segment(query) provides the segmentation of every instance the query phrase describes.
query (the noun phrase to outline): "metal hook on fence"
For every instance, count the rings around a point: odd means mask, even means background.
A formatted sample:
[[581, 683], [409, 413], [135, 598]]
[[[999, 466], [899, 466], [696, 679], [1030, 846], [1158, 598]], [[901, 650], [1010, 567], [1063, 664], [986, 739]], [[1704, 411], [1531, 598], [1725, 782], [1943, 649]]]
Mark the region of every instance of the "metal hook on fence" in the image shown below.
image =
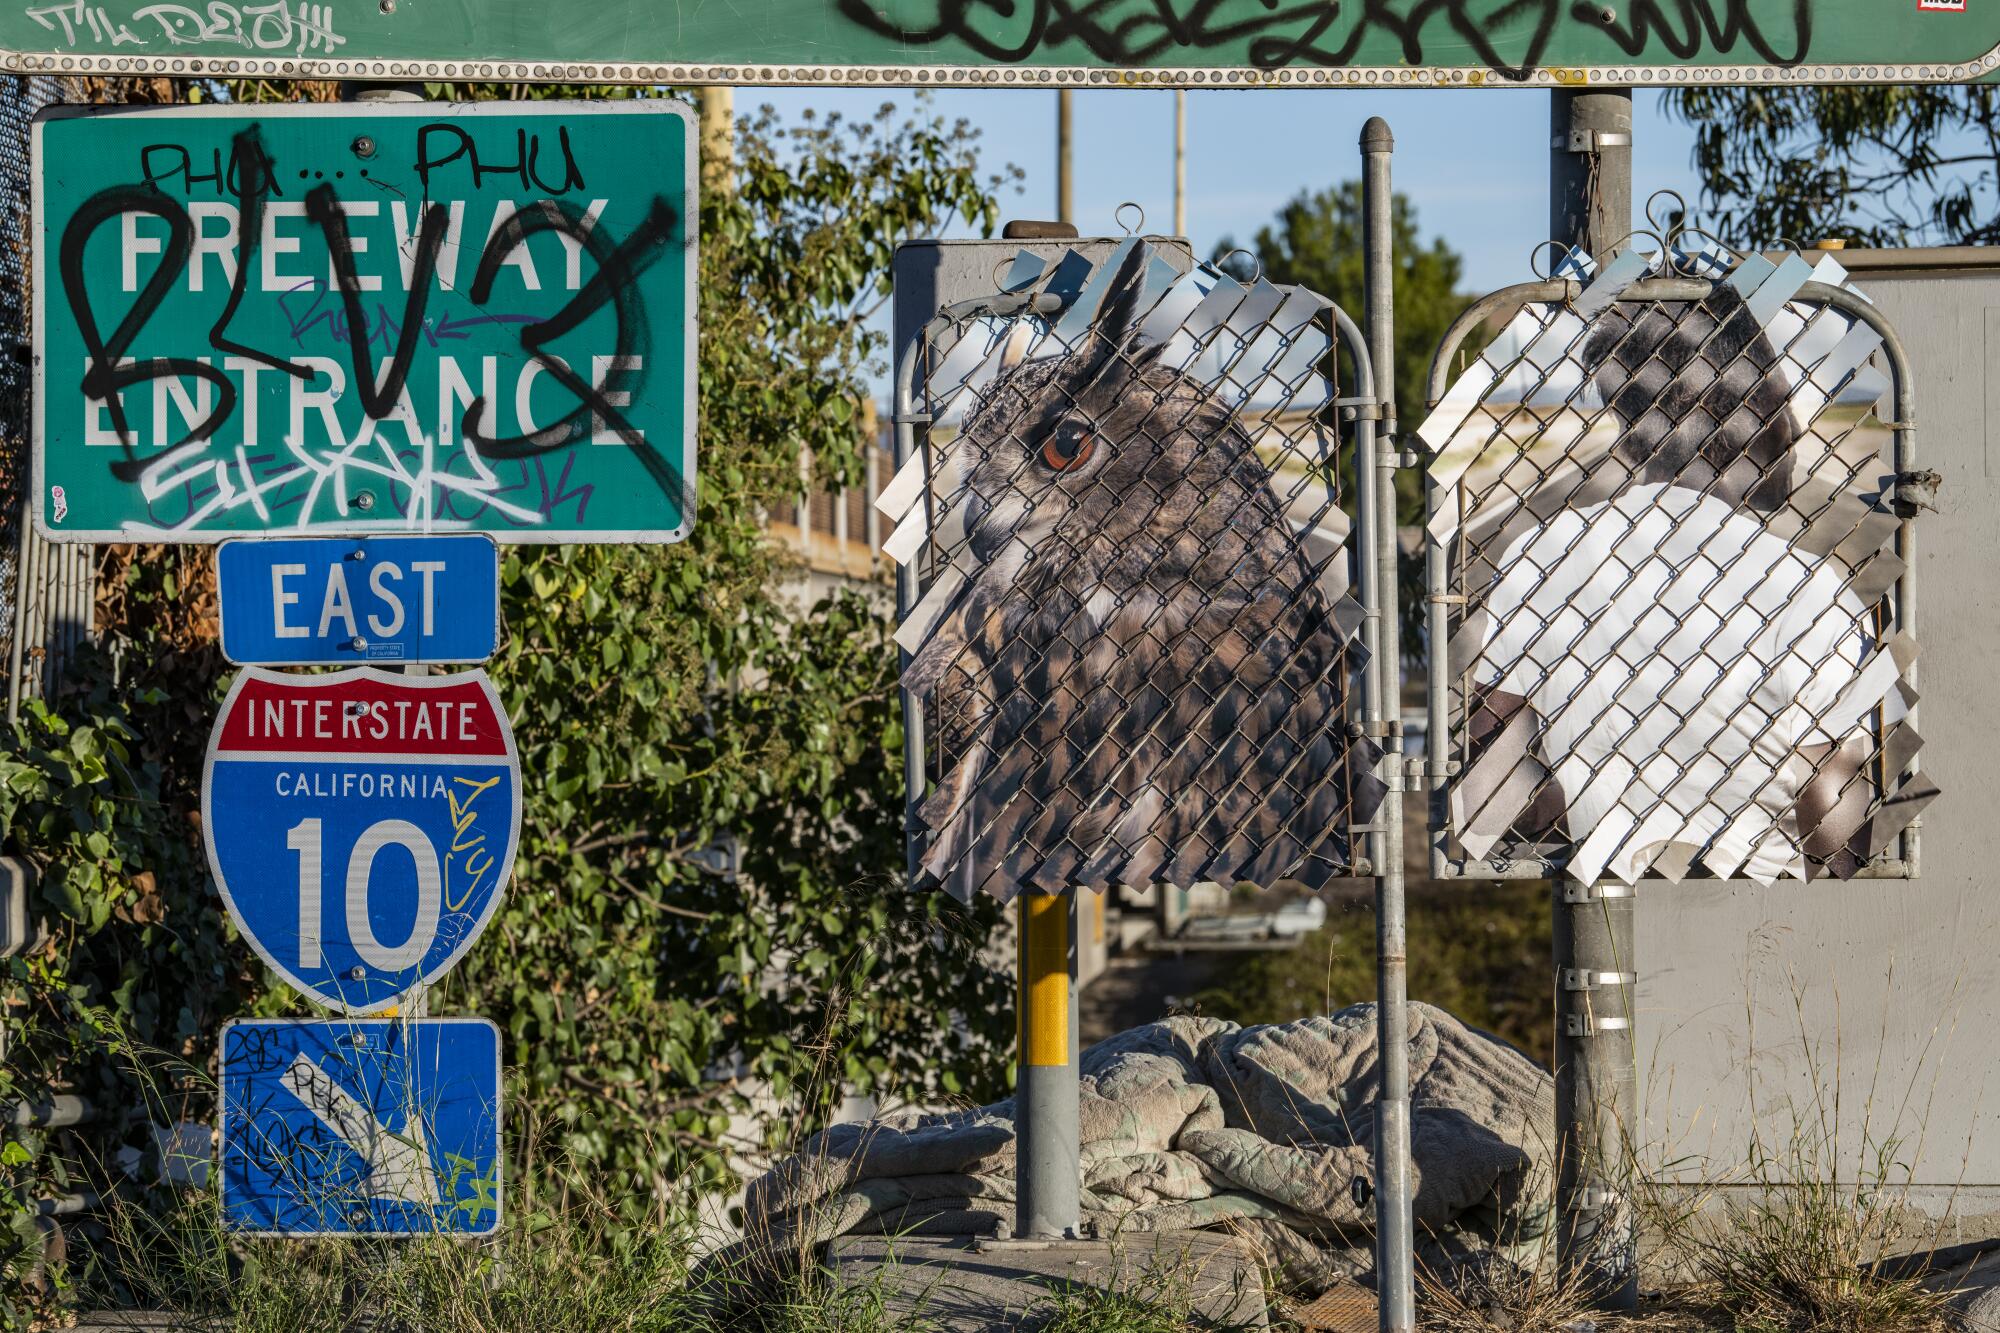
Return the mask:
[[1663, 275], [1696, 276], [1693, 264], [1681, 262], [1685, 251], [1685, 237], [1692, 234], [1712, 241], [1728, 250], [1725, 243], [1689, 223], [1689, 209], [1685, 198], [1678, 190], [1662, 188], [1649, 195], [1643, 211], [1648, 223], [1659, 235], [1663, 242], [1662, 256], [1655, 269]]
[[[1528, 260], [1530, 270], [1538, 281], [1548, 282], [1553, 278], [1555, 266], [1570, 252], [1570, 247], [1553, 240], [1545, 240], [1536, 244], [1531, 248]], [[1542, 265], [1542, 257], [1544, 250], [1552, 250], [1556, 253], [1554, 261], [1546, 269]]]
[[1261, 257], [1254, 252], [1244, 247], [1235, 247], [1226, 252], [1215, 261], [1213, 267], [1226, 272], [1230, 261], [1236, 255], [1246, 256], [1251, 268], [1251, 275], [1248, 281], [1253, 284], [1262, 280], [1264, 275]]
[[1657, 272], [1661, 270], [1663, 258], [1670, 254], [1671, 248], [1659, 232], [1650, 228], [1635, 228], [1621, 235], [1610, 247], [1610, 251], [1615, 253], [1642, 239], [1649, 240], [1658, 248], [1649, 261], [1649, 271]]
[[[1684, 197], [1677, 190], [1662, 187], [1649, 196], [1642, 211], [1647, 223], [1653, 230], [1671, 241], [1684, 225], [1689, 211]], [[1671, 201], [1673, 207], [1664, 220], [1657, 214], [1665, 207], [1665, 201]]]
[[[1143, 230], [1145, 222], [1145, 212], [1142, 206], [1136, 202], [1129, 200], [1120, 204], [1114, 212], [1114, 221], [1124, 229], [1124, 234], [1128, 236], [1140, 234]], [[1135, 224], [1126, 224], [1123, 219], [1127, 209], [1136, 210], [1139, 221]]]
[[1669, 255], [1676, 272], [1693, 277], [1714, 276], [1701, 271], [1699, 261], [1704, 257], [1691, 251], [1688, 239], [1708, 242], [1720, 254], [1708, 257], [1726, 269], [1732, 268], [1744, 258], [1744, 253], [1717, 234], [1703, 227], [1691, 224], [1684, 224], [1672, 233]]

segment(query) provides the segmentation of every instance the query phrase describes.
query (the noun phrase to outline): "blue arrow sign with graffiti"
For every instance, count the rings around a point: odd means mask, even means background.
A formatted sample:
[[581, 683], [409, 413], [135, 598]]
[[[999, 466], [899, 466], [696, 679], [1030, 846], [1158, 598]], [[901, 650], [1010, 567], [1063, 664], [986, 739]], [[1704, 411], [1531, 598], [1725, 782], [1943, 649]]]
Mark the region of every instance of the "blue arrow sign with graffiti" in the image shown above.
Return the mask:
[[221, 1199], [226, 1223], [236, 1231], [294, 1236], [341, 1234], [489, 1234], [501, 1221], [501, 1109], [499, 1032], [487, 1019], [455, 1018], [412, 1020], [241, 1020], [225, 1026], [222, 1047]]

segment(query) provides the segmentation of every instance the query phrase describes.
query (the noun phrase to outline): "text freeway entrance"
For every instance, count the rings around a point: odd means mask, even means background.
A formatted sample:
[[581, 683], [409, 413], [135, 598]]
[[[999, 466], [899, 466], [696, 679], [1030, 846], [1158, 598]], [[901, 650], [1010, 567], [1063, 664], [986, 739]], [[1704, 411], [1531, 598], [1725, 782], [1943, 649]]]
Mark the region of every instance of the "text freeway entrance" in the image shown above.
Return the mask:
[[617, 102], [58, 108], [34, 124], [34, 515], [50, 540], [212, 542], [239, 535], [486, 532], [508, 542], [670, 542], [690, 531], [695, 489], [695, 158], [689, 109], [666, 98]]

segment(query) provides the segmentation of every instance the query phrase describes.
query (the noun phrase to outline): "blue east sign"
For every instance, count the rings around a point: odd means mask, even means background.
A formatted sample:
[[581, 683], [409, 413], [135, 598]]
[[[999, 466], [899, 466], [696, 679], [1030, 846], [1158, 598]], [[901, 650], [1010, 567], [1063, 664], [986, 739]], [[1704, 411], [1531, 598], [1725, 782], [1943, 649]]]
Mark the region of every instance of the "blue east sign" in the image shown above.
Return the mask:
[[424, 1234], [483, 1235], [498, 1230], [502, 1212], [500, 1038], [496, 1026], [481, 1018], [406, 1020], [239, 1020], [224, 1026], [221, 1061], [221, 1197], [226, 1226], [235, 1231], [278, 1235]]
[[352, 665], [369, 662], [412, 664], [472, 664], [486, 661], [498, 646], [498, 556], [493, 539], [476, 533], [416, 536], [320, 537], [233, 540], [220, 546], [218, 562], [222, 651], [231, 662], [248, 665]]
[[408, 676], [365, 667], [317, 675], [291, 675], [252, 666], [240, 672], [220, 710], [203, 773], [202, 810], [210, 866], [231, 916], [259, 956], [284, 979], [321, 1005], [355, 1015], [381, 1013], [414, 988], [434, 983], [468, 950], [496, 911], [518, 841], [521, 806], [520, 772], [510, 727], [489, 679], [477, 670], [442, 676]]

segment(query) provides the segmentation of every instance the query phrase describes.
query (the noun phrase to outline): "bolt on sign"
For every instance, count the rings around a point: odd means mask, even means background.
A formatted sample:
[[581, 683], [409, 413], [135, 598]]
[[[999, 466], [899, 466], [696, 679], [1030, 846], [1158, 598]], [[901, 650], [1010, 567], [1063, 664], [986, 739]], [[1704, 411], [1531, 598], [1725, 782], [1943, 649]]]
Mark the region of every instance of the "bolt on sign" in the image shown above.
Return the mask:
[[1562, 873], [1581, 881], [1701, 875], [1772, 880], [1914, 874], [1915, 854], [1891, 855], [1937, 789], [1918, 769], [1916, 643], [1905, 621], [1911, 566], [1914, 428], [1902, 411], [1893, 425], [1876, 416], [1877, 403], [1909, 392], [1883, 334], [1833, 258], [1743, 256], [1672, 233], [1597, 264], [1574, 252], [1558, 273], [1573, 280], [1569, 300], [1529, 300], [1449, 390], [1418, 432], [1431, 451], [1432, 643], [1441, 645], [1444, 692], [1433, 691], [1431, 733], [1446, 739], [1454, 775], [1445, 789], [1461, 874]]
[[695, 483], [695, 158], [689, 109], [670, 101], [54, 110], [34, 124], [34, 516], [52, 540], [212, 542], [236, 535], [481, 531], [508, 542], [674, 542], [691, 528]]
[[1350, 594], [1349, 522], [1339, 506], [1340, 438], [1333, 420], [1328, 302], [1305, 289], [1237, 279], [1204, 265], [1184, 275], [1135, 236], [1096, 266], [1074, 251], [1050, 263], [1024, 251], [990, 302], [956, 303], [928, 327], [919, 394], [928, 434], [877, 502], [898, 526], [883, 549], [919, 572], [923, 591], [895, 636], [911, 658], [902, 678], [928, 740], [918, 813], [917, 880], [964, 897], [1128, 884], [1296, 880], [1314, 887], [1355, 870], [1350, 826], [1368, 821], [1382, 798], [1379, 746], [1349, 732], [1358, 710], [1361, 608]]
[[1954, 82], [1993, 78], [2000, 59], [2000, 15], [1991, 6], [1880, 0], [1628, 0], [1502, 4], [1492, 0], [1295, 0], [1103, 0], [1087, 5], [1057, 0], [766, 0], [754, 5], [633, 4], [595, 9], [582, 18], [566, 6], [499, 0], [452, 6], [392, 0], [209, 0], [185, 4], [138, 0], [19, 0], [0, 12], [0, 54], [9, 68], [37, 71], [305, 78], [407, 78], [599, 83], [1095, 85], [1290, 86], [1662, 85], [1699, 81], [1742, 83]]

